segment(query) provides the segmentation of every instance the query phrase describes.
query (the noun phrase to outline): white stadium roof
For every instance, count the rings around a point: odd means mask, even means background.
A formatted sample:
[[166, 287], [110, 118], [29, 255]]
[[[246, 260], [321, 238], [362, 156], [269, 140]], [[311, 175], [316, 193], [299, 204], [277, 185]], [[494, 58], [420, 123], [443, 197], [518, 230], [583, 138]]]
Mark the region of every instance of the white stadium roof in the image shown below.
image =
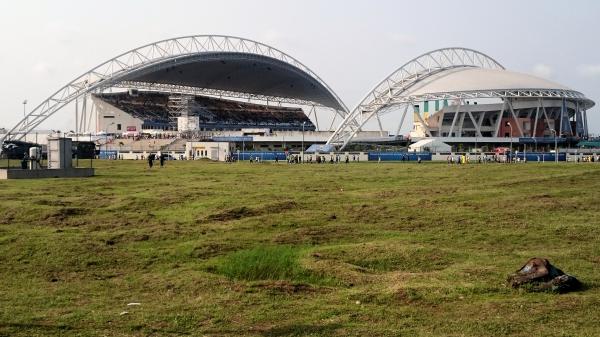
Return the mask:
[[560, 84], [534, 76], [505, 70], [496, 69], [474, 68], [456, 68], [449, 69], [430, 77], [416, 84], [408, 90], [406, 94], [416, 96], [434, 93], [491, 90], [541, 89], [542, 90], [572, 90]]

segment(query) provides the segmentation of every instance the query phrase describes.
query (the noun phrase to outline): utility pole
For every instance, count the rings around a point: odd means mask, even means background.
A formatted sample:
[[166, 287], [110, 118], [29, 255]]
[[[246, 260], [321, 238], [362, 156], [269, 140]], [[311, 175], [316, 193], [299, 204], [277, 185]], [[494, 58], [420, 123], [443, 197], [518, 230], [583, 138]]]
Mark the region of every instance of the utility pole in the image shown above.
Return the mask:
[[510, 151], [509, 162], [512, 162], [512, 150], [513, 144], [512, 146], [513, 136], [513, 130], [512, 126], [510, 122], [507, 122], [506, 125], [507, 126], [510, 128]]

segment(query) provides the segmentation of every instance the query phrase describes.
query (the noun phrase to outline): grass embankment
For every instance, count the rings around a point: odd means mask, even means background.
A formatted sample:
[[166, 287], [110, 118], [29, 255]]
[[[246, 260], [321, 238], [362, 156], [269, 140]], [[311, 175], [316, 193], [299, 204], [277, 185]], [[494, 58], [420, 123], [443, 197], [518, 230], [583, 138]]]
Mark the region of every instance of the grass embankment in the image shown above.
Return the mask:
[[[15, 336], [58, 335], [104, 336], [154, 335], [343, 336], [597, 336], [600, 332], [597, 309], [600, 304], [600, 191], [600, 164], [469, 165], [372, 163], [342, 165], [226, 164], [170, 161], [164, 169], [147, 170], [143, 162], [96, 162], [98, 176], [87, 179], [57, 179], [0, 182], [0, 335]], [[562, 295], [524, 293], [504, 287], [505, 277], [530, 257], [545, 257], [586, 284], [585, 291]], [[141, 306], [126, 306], [130, 302], [141, 302]]]

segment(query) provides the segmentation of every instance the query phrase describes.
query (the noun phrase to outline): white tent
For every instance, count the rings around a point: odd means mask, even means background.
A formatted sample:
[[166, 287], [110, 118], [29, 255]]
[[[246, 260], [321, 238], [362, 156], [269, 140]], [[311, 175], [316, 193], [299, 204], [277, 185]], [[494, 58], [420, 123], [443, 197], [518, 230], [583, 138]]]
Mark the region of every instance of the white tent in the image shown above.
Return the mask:
[[426, 138], [428, 139], [423, 139], [409, 146], [409, 152], [429, 152], [433, 153], [446, 152], [451, 152], [451, 146], [435, 138]]

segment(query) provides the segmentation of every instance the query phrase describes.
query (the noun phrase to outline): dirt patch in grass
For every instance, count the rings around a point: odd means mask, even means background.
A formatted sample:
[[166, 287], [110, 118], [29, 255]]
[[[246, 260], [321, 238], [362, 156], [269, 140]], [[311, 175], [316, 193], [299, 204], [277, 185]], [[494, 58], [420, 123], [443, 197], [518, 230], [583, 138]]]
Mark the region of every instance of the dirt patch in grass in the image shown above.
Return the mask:
[[33, 202], [33, 204], [43, 206], [55, 206], [64, 207], [70, 205], [70, 202], [64, 200], [56, 199], [41, 199]]
[[350, 217], [352, 221], [362, 223], [375, 223], [381, 220], [393, 218], [394, 213], [389, 210], [388, 206], [379, 204], [375, 205], [362, 204], [355, 206], [351, 206], [347, 208], [346, 212]]
[[295, 209], [299, 205], [294, 201], [283, 201], [281, 202], [267, 204], [261, 207], [254, 208], [245, 206], [237, 207], [213, 214], [211, 214], [204, 218], [199, 220], [199, 222], [223, 222], [242, 219], [242, 218], [255, 217], [267, 214], [280, 213], [286, 212]]
[[74, 217], [83, 216], [89, 213], [89, 209], [78, 207], [62, 207], [57, 209], [50, 212], [43, 220], [45, 225], [56, 226], [60, 226], [74, 223], [71, 221]]
[[336, 260], [361, 267], [373, 272], [382, 272], [397, 271], [417, 273], [422, 272], [428, 272], [443, 269], [453, 263], [452, 258], [449, 253], [437, 248], [406, 246], [400, 244], [388, 243], [377, 243], [373, 244], [366, 244], [347, 246], [328, 250], [321, 252], [322, 258]]
[[304, 294], [327, 293], [329, 290], [329, 288], [323, 287], [316, 287], [312, 285], [304, 283], [295, 283], [287, 281], [268, 281], [264, 282], [261, 282], [251, 285], [249, 289], [251, 291], [265, 291], [271, 294], [277, 295], [278, 294], [285, 294], [289, 295], [296, 294]]
[[320, 226], [303, 227], [291, 230], [278, 234], [273, 238], [273, 242], [280, 244], [289, 244], [298, 245], [302, 244], [315, 245], [337, 241], [342, 241], [345, 239], [353, 237], [356, 235], [356, 230], [344, 225], [324, 225]]
[[206, 243], [208, 244], [201, 245], [194, 248], [191, 253], [191, 257], [202, 259], [208, 259], [226, 254], [231, 252], [237, 249], [238, 247], [229, 244], [223, 243]]

